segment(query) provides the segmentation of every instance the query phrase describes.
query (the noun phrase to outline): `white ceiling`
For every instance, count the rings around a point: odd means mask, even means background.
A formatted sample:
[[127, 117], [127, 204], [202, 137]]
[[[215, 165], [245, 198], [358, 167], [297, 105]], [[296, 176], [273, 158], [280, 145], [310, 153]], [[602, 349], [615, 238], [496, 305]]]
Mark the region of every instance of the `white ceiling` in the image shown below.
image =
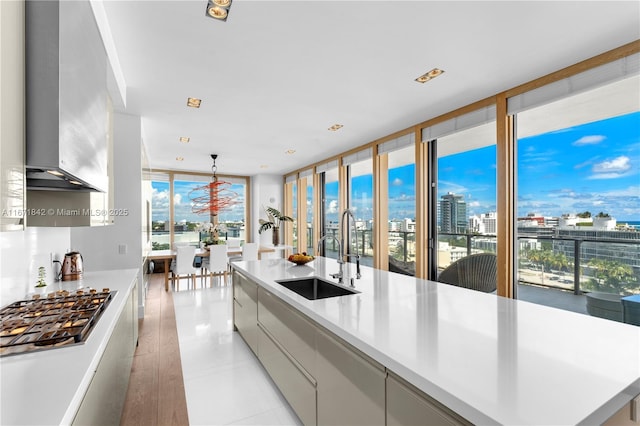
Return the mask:
[[[210, 154], [218, 154], [218, 173], [236, 175], [283, 174], [353, 148], [640, 38], [640, 1], [542, 1], [538, 2], [506, 1], [261, 1], [235, 0], [226, 23], [205, 17], [206, 0], [190, 1], [104, 0], [104, 6], [127, 88], [126, 112], [142, 116], [144, 141], [152, 168], [211, 172]], [[424, 85], [414, 82], [415, 78], [436, 66], [446, 73]], [[201, 109], [186, 108], [186, 97], [202, 98]], [[337, 122], [345, 126], [334, 133], [326, 129]], [[188, 144], [179, 143], [181, 135], [192, 138]], [[297, 151], [292, 156], [284, 153], [291, 148]]]

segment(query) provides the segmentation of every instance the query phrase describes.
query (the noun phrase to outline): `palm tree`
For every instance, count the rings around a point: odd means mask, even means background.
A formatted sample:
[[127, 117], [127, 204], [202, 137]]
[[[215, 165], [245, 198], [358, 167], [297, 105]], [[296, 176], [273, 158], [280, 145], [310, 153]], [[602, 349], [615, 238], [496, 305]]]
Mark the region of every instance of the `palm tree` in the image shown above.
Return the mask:
[[599, 290], [619, 294], [631, 292], [637, 280], [631, 267], [616, 261], [612, 261], [599, 258], [593, 258], [587, 263], [594, 271], [594, 279], [591, 279], [588, 287], [593, 290]]

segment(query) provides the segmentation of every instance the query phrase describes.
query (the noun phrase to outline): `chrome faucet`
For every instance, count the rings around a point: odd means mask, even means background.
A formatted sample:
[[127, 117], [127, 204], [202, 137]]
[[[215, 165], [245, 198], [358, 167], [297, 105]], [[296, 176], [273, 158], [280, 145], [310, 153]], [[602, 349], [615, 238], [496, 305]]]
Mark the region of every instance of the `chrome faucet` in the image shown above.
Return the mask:
[[338, 283], [342, 283], [343, 279], [343, 266], [344, 262], [342, 254], [342, 246], [340, 240], [334, 235], [323, 235], [318, 241], [317, 252], [319, 253], [321, 249], [321, 245], [322, 241], [329, 239], [333, 239], [338, 245], [338, 257], [337, 262], [340, 268], [338, 273], [330, 274], [331, 278], [338, 279]]
[[[346, 247], [344, 240], [344, 223], [345, 217], [347, 220], [347, 233], [349, 230], [349, 216], [353, 222], [353, 228], [355, 237], [356, 254], [346, 253], [339, 253], [340, 259], [343, 259], [345, 255], [348, 259], [352, 257], [356, 257], [356, 278], [359, 279], [361, 278], [360, 265], [360, 257], [358, 253], [358, 236], [355, 217], [350, 209], [345, 209], [342, 214], [340, 223], [339, 232], [341, 240], [341, 245], [342, 249], [346, 252], [345, 248]], [[349, 240], [349, 242], [349, 248], [351, 245]]]

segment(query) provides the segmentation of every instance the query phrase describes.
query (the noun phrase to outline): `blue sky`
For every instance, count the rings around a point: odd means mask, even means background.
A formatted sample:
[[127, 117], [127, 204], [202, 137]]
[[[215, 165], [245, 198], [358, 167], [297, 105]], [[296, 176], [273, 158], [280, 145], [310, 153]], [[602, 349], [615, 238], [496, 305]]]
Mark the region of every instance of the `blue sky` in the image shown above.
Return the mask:
[[519, 145], [518, 215], [524, 215], [529, 212], [537, 212], [547, 216], [557, 216], [561, 214], [589, 211], [594, 215], [602, 211], [608, 213], [619, 221], [640, 221], [640, 111], [630, 114], [594, 122], [520, 140]]
[[[619, 221], [640, 221], [640, 111], [625, 115], [525, 138], [518, 140], [518, 216], [526, 216], [529, 212], [550, 216], [589, 211], [594, 215], [602, 211], [611, 215]], [[495, 146], [488, 147], [440, 158], [438, 165], [438, 197], [450, 192], [466, 196], [468, 215], [496, 211], [496, 155]], [[395, 168], [389, 171], [389, 219], [414, 218], [415, 188], [414, 165]], [[353, 178], [353, 202], [358, 218], [368, 219], [372, 217], [371, 204], [372, 187], [370, 175]], [[176, 182], [175, 196], [176, 220], [204, 221], [204, 217], [191, 214], [188, 193], [193, 183]], [[153, 182], [153, 220], [161, 220], [168, 215], [168, 183]], [[337, 182], [327, 185], [327, 198], [330, 206], [328, 220], [337, 220]], [[221, 216], [224, 221], [242, 219], [241, 211], [237, 208]], [[235, 184], [232, 188], [244, 200], [244, 186]]]

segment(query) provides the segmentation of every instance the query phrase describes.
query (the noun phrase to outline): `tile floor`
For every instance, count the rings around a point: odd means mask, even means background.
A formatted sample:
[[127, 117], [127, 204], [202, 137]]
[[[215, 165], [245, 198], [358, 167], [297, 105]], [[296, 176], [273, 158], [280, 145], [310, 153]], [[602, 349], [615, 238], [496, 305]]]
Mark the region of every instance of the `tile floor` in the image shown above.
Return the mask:
[[189, 421], [193, 425], [301, 425], [300, 421], [295, 414], [252, 352], [239, 335], [233, 331], [232, 318], [232, 286], [215, 286], [210, 288], [174, 292], [173, 296]]

